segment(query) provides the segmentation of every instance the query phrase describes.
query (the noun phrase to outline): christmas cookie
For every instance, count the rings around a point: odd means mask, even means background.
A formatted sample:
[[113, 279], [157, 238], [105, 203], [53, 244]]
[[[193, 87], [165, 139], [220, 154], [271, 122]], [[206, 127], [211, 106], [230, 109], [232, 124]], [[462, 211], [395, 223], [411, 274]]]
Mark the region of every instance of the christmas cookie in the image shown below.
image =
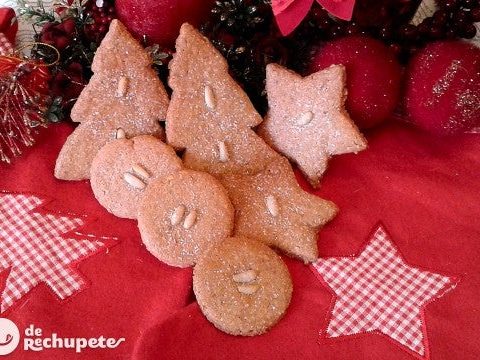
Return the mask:
[[128, 32], [118, 20], [113, 20], [109, 31], [102, 42], [96, 53], [92, 66], [94, 74], [89, 83], [82, 92], [72, 110], [71, 115], [72, 120], [81, 123], [67, 139], [58, 157], [55, 169], [55, 176], [60, 179], [69, 180], [80, 180], [89, 178], [91, 163], [98, 150], [109, 141], [113, 139], [118, 128], [122, 128], [128, 137], [144, 134], [151, 134], [161, 138], [164, 134], [159, 122], [165, 116], [168, 105], [168, 97], [164, 88], [155, 71], [151, 68], [152, 60], [142, 47]]
[[167, 113], [166, 128], [168, 143], [178, 149], [184, 149], [184, 164], [189, 168], [208, 172], [212, 174], [233, 173], [255, 173], [263, 169], [277, 155], [251, 128], [259, 124], [262, 120], [241, 87], [230, 77], [227, 62], [208, 40], [190, 25], [184, 23], [176, 43], [176, 53], [170, 65], [170, 73], [169, 84], [173, 91], [171, 102]]
[[228, 191], [231, 200], [236, 210], [235, 215], [235, 234], [260, 240], [266, 244], [275, 247], [288, 254], [301, 259], [306, 262], [311, 262], [316, 260], [318, 256], [317, 241], [317, 230], [334, 217], [337, 210], [334, 204], [302, 190], [297, 182], [290, 164], [286, 158], [281, 157], [278, 161], [273, 162], [263, 171], [255, 175], [222, 175], [221, 181]]
[[344, 108], [345, 96], [345, 70], [343, 66], [333, 66], [303, 78], [299, 75], [276, 64], [269, 64], [267, 68], [267, 75], [266, 86], [269, 105], [269, 111], [265, 121], [259, 126], [259, 134], [275, 149], [296, 163], [314, 187], [318, 187], [320, 178], [326, 169], [328, 160], [331, 155], [341, 154], [360, 151], [366, 148], [366, 141], [348, 115]]
[[172, 266], [185, 267], [195, 264], [201, 254], [209, 248], [219, 244], [233, 232], [234, 209], [225, 190], [218, 181], [209, 174], [190, 170], [182, 170], [166, 177], [160, 178], [150, 183], [140, 201], [138, 215], [138, 224], [143, 242], [149, 252], [162, 261]]
[[165, 176], [182, 169], [182, 163], [172, 148], [153, 136], [143, 135], [128, 139], [124, 138], [109, 142], [98, 152], [92, 163], [90, 181], [95, 196], [102, 206], [118, 217], [136, 219], [138, 202], [148, 183], [159, 177]]
[[292, 282], [287, 267], [276, 253], [265, 245], [257, 241], [242, 237], [233, 237], [225, 240], [222, 244], [213, 248], [200, 259], [194, 270], [193, 287], [199, 306], [206, 317], [219, 329], [227, 333], [234, 335], [252, 336], [264, 333], [279, 321], [287, 309], [290, 302], [292, 291]]

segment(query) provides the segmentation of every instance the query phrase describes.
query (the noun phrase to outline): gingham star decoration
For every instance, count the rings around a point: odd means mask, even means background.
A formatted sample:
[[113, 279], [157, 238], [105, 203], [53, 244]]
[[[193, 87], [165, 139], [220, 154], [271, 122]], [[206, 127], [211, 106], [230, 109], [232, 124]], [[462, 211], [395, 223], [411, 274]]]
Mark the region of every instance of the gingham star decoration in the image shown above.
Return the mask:
[[[85, 281], [77, 270], [73, 267], [73, 263], [84, 259], [106, 246], [103, 242], [96, 240], [109, 238], [82, 234], [74, 231], [85, 224], [86, 220], [82, 217], [45, 212], [41, 207], [45, 200], [33, 195], [8, 193], [0, 192], [0, 273], [10, 269], [1, 298], [0, 312], [4, 312], [36, 286], [42, 282], [47, 284], [50, 288], [60, 299], [66, 299], [85, 285]], [[77, 240], [74, 235], [79, 236]]]
[[348, 257], [319, 259], [313, 266], [325, 283], [334, 293], [336, 298], [326, 332], [327, 337], [336, 337], [377, 331], [389, 337], [414, 354], [423, 358], [428, 358], [423, 310], [426, 305], [453, 289], [457, 282], [455, 278], [416, 268], [406, 263], [382, 226], [379, 226], [362, 252], [357, 257]]
[[4, 56], [9, 55], [14, 51], [13, 47], [7, 38], [4, 34], [0, 32], [0, 55]]

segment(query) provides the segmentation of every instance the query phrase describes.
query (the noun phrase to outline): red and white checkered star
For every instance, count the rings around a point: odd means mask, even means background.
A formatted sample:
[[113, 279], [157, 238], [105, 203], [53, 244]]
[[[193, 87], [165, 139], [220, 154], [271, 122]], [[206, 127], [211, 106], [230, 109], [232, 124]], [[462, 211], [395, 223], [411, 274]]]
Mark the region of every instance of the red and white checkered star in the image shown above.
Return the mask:
[[12, 54], [14, 50], [13, 47], [5, 35], [6, 34], [4, 34], [0, 32], [0, 56], [5, 56], [10, 55]]
[[334, 293], [336, 297], [326, 333], [326, 337], [336, 337], [377, 331], [391, 338], [414, 353], [427, 358], [426, 334], [422, 325], [424, 321], [423, 310], [426, 305], [454, 288], [457, 282], [455, 278], [419, 269], [411, 266], [406, 263], [384, 230], [380, 225], [362, 252], [356, 257], [351, 257], [319, 259], [313, 266], [325, 283]]
[[0, 313], [5, 311], [41, 282], [46, 283], [60, 299], [64, 299], [81, 289], [85, 285], [85, 281], [74, 267], [75, 263], [89, 256], [106, 246], [104, 242], [86, 240], [86, 238], [100, 239], [94, 236], [83, 234], [73, 231], [86, 224], [86, 219], [82, 217], [53, 213], [40, 209], [44, 200], [34, 195], [7, 193], [0, 192], [0, 272], [10, 269], [4, 290], [1, 295]]

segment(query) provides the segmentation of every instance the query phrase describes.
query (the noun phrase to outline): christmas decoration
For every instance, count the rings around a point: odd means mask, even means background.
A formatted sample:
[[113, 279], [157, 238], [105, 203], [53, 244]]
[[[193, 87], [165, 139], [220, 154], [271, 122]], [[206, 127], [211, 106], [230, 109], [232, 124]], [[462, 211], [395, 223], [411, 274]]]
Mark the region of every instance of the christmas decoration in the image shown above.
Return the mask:
[[173, 46], [181, 25], [185, 22], [197, 26], [206, 19], [207, 15], [215, 0], [147, 0], [143, 1], [133, 0], [115, 0], [115, 7], [119, 18], [134, 35], [139, 39], [145, 38], [149, 44], [155, 43], [164, 46]]
[[28, 60], [19, 57], [13, 54], [13, 48], [6, 38], [0, 33], [1, 48], [6, 51], [10, 49], [11, 55], [0, 56], [0, 120], [0, 161], [10, 163], [12, 157], [21, 154], [23, 146], [31, 146], [34, 142], [34, 129], [47, 123], [48, 119], [47, 113], [50, 102], [48, 83], [50, 76], [47, 66], [40, 61]]
[[480, 126], [480, 49], [473, 45], [458, 41], [444, 41], [429, 44], [414, 57], [408, 67], [405, 96], [405, 104], [407, 119], [423, 129], [433, 133], [442, 135], [458, 133]]
[[[64, 119], [68, 114], [74, 102], [92, 74], [90, 67], [97, 47], [107, 32], [109, 23], [115, 18], [115, 11], [111, 0], [98, 1], [90, 0], [60, 0], [55, 2], [52, 9], [47, 10], [42, 1], [38, 1], [37, 5], [33, 6], [24, 0], [19, 0], [19, 13], [22, 18], [33, 23], [37, 34], [34, 40], [54, 46], [60, 54], [60, 60], [51, 69], [52, 77], [51, 84], [56, 105], [52, 114], [52, 120], [58, 121]], [[43, 47], [33, 48], [32, 55], [48, 63], [53, 62], [57, 54]]]
[[15, 43], [15, 37], [17, 33], [18, 28], [18, 24], [14, 10], [10, 8], [0, 8], [0, 33], [2, 33], [6, 36], [7, 40], [11, 43]]
[[9, 55], [14, 53], [14, 50], [12, 45], [6, 36], [2, 33], [0, 33], [0, 56], [2, 56]]
[[97, 252], [108, 245], [102, 241], [108, 239], [80, 233], [75, 230], [85, 225], [85, 218], [72, 215], [56, 213], [50, 213], [41, 208], [45, 200], [34, 195], [0, 192], [0, 242], [1, 246], [0, 257], [0, 272], [10, 269], [1, 298], [1, 305], [0, 312], [4, 312], [40, 283], [44, 283], [61, 299], [67, 298], [85, 286], [85, 281], [74, 267], [74, 264]]
[[[273, 61], [304, 74], [311, 62], [312, 51], [322, 42], [354, 34], [368, 35], [383, 42], [392, 49], [402, 63], [407, 63], [412, 55], [421, 47], [440, 38], [453, 38], [470, 37], [474, 35], [475, 28], [471, 23], [480, 19], [480, 5], [470, 0], [455, 1], [455, 6], [448, 5], [440, 9], [438, 14], [433, 15], [422, 24], [414, 24], [410, 23], [421, 0], [391, 0], [387, 1], [367, 0], [356, 0], [352, 21], [346, 21], [334, 16], [313, 0], [303, 1], [297, 0], [274, 1], [271, 6], [268, 0], [218, 0], [212, 10], [212, 16], [202, 27], [203, 31], [228, 60], [233, 75], [243, 86], [258, 110], [263, 114], [267, 110], [264, 89], [265, 65]], [[285, 38], [277, 25], [279, 17], [286, 12], [303, 21]], [[339, 4], [350, 3], [341, 1], [332, 1]]]
[[452, 38], [457, 33], [463, 38], [471, 39], [476, 35], [477, 30], [474, 23], [480, 21], [480, 4], [478, 1], [466, 0], [444, 0], [440, 1], [436, 0], [438, 9], [430, 20], [424, 20], [423, 25], [424, 31], [428, 27], [433, 25], [437, 34], [445, 35], [439, 38]]
[[86, 20], [84, 24], [80, 23], [87, 38], [97, 44], [99, 44], [108, 31], [109, 25], [112, 20], [117, 17], [114, 6], [114, 0], [90, 0], [85, 2], [85, 14], [84, 16]]
[[370, 0], [357, 0], [356, 2], [352, 20], [364, 28], [377, 31], [386, 25], [393, 27], [397, 27], [402, 24], [407, 24], [411, 19], [422, 0], [390, 0], [386, 1]]
[[[272, 7], [278, 27], [283, 35], [288, 35], [296, 28], [309, 12], [314, 0], [272, 0]], [[355, 4], [355, 0], [317, 0], [318, 3], [332, 15], [343, 20], [351, 20], [353, 9]]]
[[416, 10], [421, 13], [423, 4], [420, 0], [393, 0], [389, 1], [359, 0], [356, 4], [353, 21], [360, 25], [367, 33], [383, 41], [391, 46], [406, 63], [409, 58], [410, 54], [430, 42], [441, 39], [464, 38], [471, 38], [475, 36], [476, 29], [473, 23], [480, 20], [480, 7], [477, 2], [469, 0], [438, 1], [439, 7], [429, 15], [420, 17]]
[[458, 281], [456, 278], [417, 268], [407, 264], [383, 227], [379, 226], [368, 243], [358, 256], [320, 259], [313, 265], [322, 282], [332, 290], [336, 299], [331, 311], [331, 315], [326, 334], [329, 338], [377, 331], [413, 353], [428, 359], [428, 347], [424, 310], [426, 305], [454, 289]]
[[393, 112], [399, 100], [402, 70], [394, 54], [383, 44], [379, 41], [366, 36], [353, 35], [328, 42], [318, 49], [312, 59], [310, 71], [315, 72], [335, 64], [343, 64], [347, 72], [347, 86], [348, 92], [346, 104], [348, 112], [357, 125], [361, 128], [368, 128], [374, 126], [387, 119]]

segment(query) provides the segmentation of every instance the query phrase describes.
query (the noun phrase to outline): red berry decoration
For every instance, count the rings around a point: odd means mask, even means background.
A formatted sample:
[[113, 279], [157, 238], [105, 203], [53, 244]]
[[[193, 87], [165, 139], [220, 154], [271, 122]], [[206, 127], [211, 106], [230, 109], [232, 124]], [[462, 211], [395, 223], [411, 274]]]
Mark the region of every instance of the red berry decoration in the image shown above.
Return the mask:
[[328, 67], [333, 64], [342, 64], [346, 67], [347, 75], [347, 86], [348, 94], [346, 106], [352, 118], [360, 128], [370, 128], [389, 118], [393, 112], [399, 100], [401, 83], [402, 70], [393, 51], [377, 40], [362, 35], [355, 35], [328, 42], [316, 52], [312, 60], [309, 71], [314, 72]]
[[101, 41], [108, 31], [108, 28], [111, 21], [116, 18], [115, 9], [113, 4], [113, 0], [109, 0], [95, 1], [91, 0], [86, 3], [85, 10], [85, 14], [89, 20], [87, 25], [83, 29], [88, 39], [98, 44]]
[[75, 35], [76, 27], [74, 19], [70, 17], [57, 24], [53, 23], [46, 23], [43, 27], [39, 37], [40, 42], [48, 44], [53, 46], [60, 51], [64, 50], [67, 46], [71, 44], [72, 40]]
[[135, 0], [115, 0], [115, 6], [118, 18], [123, 22], [128, 29], [140, 39], [145, 35], [149, 43], [155, 43], [164, 46], [172, 46], [179, 32], [180, 27], [185, 21], [195, 26], [199, 26], [202, 21], [205, 21], [214, 3], [214, 0], [145, 0], [141, 1]]
[[422, 0], [390, 0], [386, 1], [370, 0], [356, 0], [353, 16], [354, 21], [365, 27], [376, 27], [381, 26], [387, 23], [393, 23], [408, 22], [414, 14], [419, 5]]
[[470, 44], [460, 41], [442, 41], [429, 44], [412, 58], [408, 68], [406, 86], [405, 104], [408, 119], [421, 128], [434, 134], [445, 135], [459, 133], [480, 126], [480, 49]]

